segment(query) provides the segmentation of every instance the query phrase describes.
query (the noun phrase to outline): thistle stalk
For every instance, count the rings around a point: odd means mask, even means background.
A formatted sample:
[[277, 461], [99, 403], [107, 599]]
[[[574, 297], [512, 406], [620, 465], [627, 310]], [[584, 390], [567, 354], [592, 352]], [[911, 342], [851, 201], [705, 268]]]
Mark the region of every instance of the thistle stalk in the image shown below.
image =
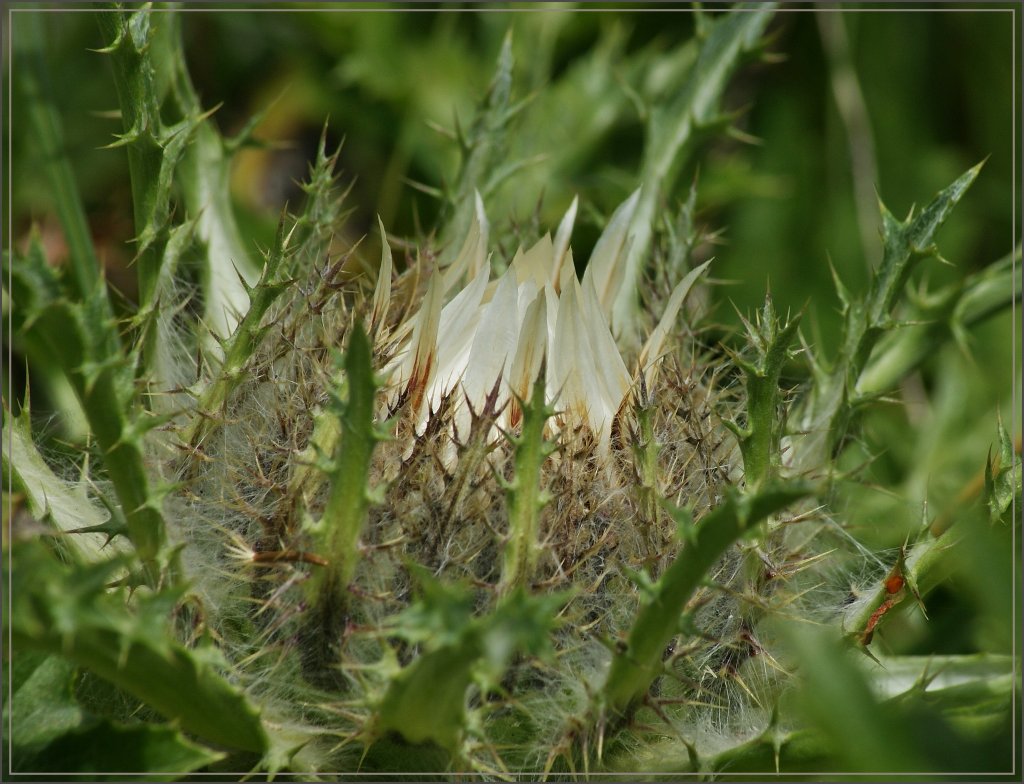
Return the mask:
[[505, 594], [517, 587], [528, 586], [535, 572], [539, 553], [540, 513], [552, 496], [542, 488], [541, 469], [545, 461], [556, 449], [556, 444], [544, 439], [545, 422], [555, 413], [545, 402], [544, 365], [534, 385], [529, 403], [520, 402], [522, 413], [522, 429], [520, 435], [505, 435], [514, 449], [512, 481], [502, 482], [505, 494], [509, 525], [505, 547], [499, 592]]
[[369, 506], [374, 497], [368, 485], [371, 457], [377, 443], [387, 436], [374, 422], [374, 395], [379, 386], [373, 376], [369, 339], [358, 322], [352, 331], [344, 361], [344, 382], [347, 394], [344, 400], [335, 394], [334, 412], [341, 424], [341, 441], [337, 454], [323, 465], [324, 469], [331, 477], [331, 489], [322, 514], [318, 520], [307, 519], [303, 527], [314, 543], [314, 551], [328, 562], [312, 572], [306, 591], [311, 608], [303, 634], [311, 646], [304, 654], [304, 668], [313, 682], [339, 686], [342, 682], [332, 667], [336, 664], [340, 632], [347, 616], [348, 590], [360, 558], [359, 539], [365, 525]]

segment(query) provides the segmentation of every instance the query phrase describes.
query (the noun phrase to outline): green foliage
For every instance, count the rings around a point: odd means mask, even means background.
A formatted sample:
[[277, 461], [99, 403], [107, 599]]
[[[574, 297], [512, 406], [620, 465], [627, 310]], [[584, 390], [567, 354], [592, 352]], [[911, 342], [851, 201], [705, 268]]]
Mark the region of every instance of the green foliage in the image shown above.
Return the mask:
[[655, 437], [653, 424], [654, 414], [654, 407], [647, 393], [645, 376], [641, 375], [639, 395], [634, 407], [636, 422], [636, 430], [632, 439], [632, 449], [636, 467], [637, 491], [640, 496], [642, 513], [645, 520], [649, 526], [657, 520], [658, 506], [662, 491], [658, 484], [658, 460], [662, 445]]
[[[44, 34], [41, 17], [28, 15], [23, 40], [24, 48], [17, 59], [17, 70], [29, 109], [32, 127], [40, 144], [48, 179], [57, 201], [55, 208], [68, 239], [71, 263], [69, 282], [78, 299], [85, 300], [96, 297], [100, 325], [107, 323], [112, 316], [105, 289], [95, 286], [95, 280], [100, 268], [89, 234], [87, 219], [80, 197], [73, 170], [64, 152], [63, 131], [44, 48]], [[108, 348], [117, 349], [116, 333], [107, 337], [113, 341]]]
[[[822, 734], [830, 751], [845, 761], [846, 769], [866, 771], [971, 771], [996, 761], [989, 755], [1001, 754], [984, 729], [1002, 731], [1012, 689], [1004, 690], [995, 685], [1010, 676], [1006, 660], [988, 662], [959, 657], [951, 661], [904, 661], [886, 662], [874, 690], [864, 673], [834, 640], [808, 628], [791, 629], [786, 636], [805, 688], [798, 698], [802, 710], [813, 717], [813, 724]], [[906, 687], [887, 699], [878, 699], [878, 684], [907, 682], [889, 669], [894, 666], [900, 674], [917, 669], [918, 674]], [[961, 699], [973, 705], [971, 719], [965, 722]], [[958, 684], [934, 687], [934, 681], [944, 676]], [[842, 704], [842, 714], [832, 708]]]
[[[4, 409], [2, 435], [5, 448], [2, 456], [3, 478], [5, 485], [25, 494], [28, 509], [36, 520], [50, 524], [59, 538], [57, 546], [66, 557], [77, 562], [98, 560], [102, 555], [101, 549], [119, 533], [127, 533], [123, 520], [105, 519], [103, 513], [93, 505], [81, 488], [68, 484], [55, 475], [36, 447], [31, 430], [30, 409], [26, 406], [17, 417]], [[86, 528], [99, 533], [107, 533], [107, 542], [103, 543], [85, 531], [79, 537], [73, 534]]]
[[646, 691], [660, 671], [663, 651], [677, 631], [677, 621], [694, 591], [727, 548], [743, 536], [756, 533], [756, 525], [766, 517], [808, 495], [810, 488], [795, 484], [766, 486], [755, 493], [744, 495], [731, 491], [717, 508], [695, 525], [687, 510], [666, 507], [678, 525], [683, 544], [678, 556], [653, 588], [650, 600], [638, 615], [630, 630], [625, 647], [614, 656], [600, 699], [612, 715], [626, 713]]
[[288, 245], [294, 230], [286, 234], [283, 217], [274, 245], [269, 253], [259, 280], [255, 286], [245, 288], [251, 304], [232, 333], [223, 341], [223, 362], [218, 368], [214, 379], [203, 387], [198, 396], [197, 408], [205, 414], [192, 419], [182, 437], [182, 442], [192, 451], [198, 450], [225, 415], [225, 410], [232, 394], [246, 378], [248, 367], [256, 350], [271, 327], [263, 322], [269, 309], [293, 282], [284, 276], [285, 259], [290, 257]]
[[483, 693], [499, 688], [502, 677], [514, 654], [541, 655], [549, 652], [549, 634], [556, 612], [565, 599], [559, 595], [529, 596], [519, 587], [506, 596], [492, 613], [478, 618], [473, 618], [471, 597], [457, 589], [443, 587], [422, 572], [419, 577], [424, 595], [395, 623], [395, 632], [412, 643], [425, 643], [426, 650], [392, 679], [377, 711], [374, 735], [396, 730], [412, 744], [434, 742], [457, 757], [464, 736], [471, 726], [467, 713], [467, 691], [475, 681]]
[[106, 678], [179, 725], [210, 742], [232, 748], [260, 752], [268, 743], [258, 715], [239, 691], [217, 672], [224, 664], [209, 643], [190, 649], [171, 638], [166, 627], [167, 614], [180, 599], [180, 591], [137, 596], [132, 611], [126, 607], [123, 592], [108, 592], [108, 585], [125, 571], [126, 558], [118, 558], [75, 567], [62, 567], [37, 543], [25, 543], [12, 554], [13, 566], [10, 573], [13, 599], [10, 629], [15, 646], [59, 655]]
[[1002, 519], [1015, 500], [1020, 504], [1022, 489], [1022, 471], [1019, 450], [1015, 450], [1010, 436], [1000, 420], [998, 424], [999, 450], [997, 460], [993, 460], [991, 453], [986, 461], [985, 470], [985, 494], [991, 522], [995, 523]]
[[146, 780], [173, 780], [171, 776], [155, 775], [162, 772], [179, 773], [199, 769], [222, 758], [222, 754], [194, 743], [172, 728], [148, 724], [128, 725], [87, 715], [73, 697], [74, 666], [60, 656], [52, 655], [30, 662], [35, 665], [24, 679], [20, 678], [10, 700], [6, 703], [4, 721], [5, 745], [9, 740], [13, 751], [12, 768], [22, 773], [71, 773], [81, 780], [100, 780], [108, 773], [148, 773]]
[[909, 372], [921, 364], [937, 348], [952, 337], [963, 352], [970, 352], [968, 330], [1020, 298], [1020, 292], [1014, 288], [1014, 265], [1020, 265], [1020, 248], [979, 271], [936, 291], [909, 292], [899, 328], [887, 331], [881, 338], [857, 380], [855, 395], [864, 398], [883, 393], [892, 387]]
[[19, 311], [16, 329], [29, 344], [45, 352], [71, 384], [86, 416], [91, 431], [99, 447], [126, 521], [131, 541], [150, 572], [149, 581], [156, 581], [154, 566], [165, 536], [161, 512], [144, 464], [142, 442], [146, 433], [165, 421], [143, 411], [136, 401], [131, 364], [115, 347], [116, 326], [104, 317], [102, 304], [106, 302], [104, 282], [98, 276], [93, 282], [96, 292], [80, 301], [65, 288], [65, 281], [47, 264], [40, 245], [34, 244], [28, 255], [10, 270], [12, 283], [11, 295], [24, 305]]
[[124, 773], [138, 775], [138, 771], [146, 771], [142, 780], [175, 781], [181, 773], [202, 769], [221, 759], [222, 755], [191, 742], [179, 732], [167, 727], [149, 725], [137, 726], [121, 726], [109, 721], [102, 720], [94, 724], [66, 733], [43, 749], [35, 759], [17, 767], [26, 772], [37, 770], [43, 773], [51, 773], [57, 761], [60, 771], [76, 774], [76, 780], [104, 781], [109, 774]]
[[202, 110], [186, 70], [176, 14], [155, 13], [147, 6], [132, 11], [117, 7], [97, 16], [108, 44], [101, 50], [112, 58], [115, 81], [125, 131], [114, 145], [127, 147], [132, 186], [141, 315], [145, 315], [156, 294], [156, 281], [171, 237], [175, 188], [180, 186], [185, 206], [196, 219], [196, 232], [206, 247], [202, 276], [206, 324], [215, 336], [225, 338], [247, 308], [246, 283], [255, 282], [256, 271], [236, 224], [228, 189], [230, 149], [209, 122], [209, 113]]
[[893, 310], [914, 267], [924, 260], [937, 255], [934, 235], [980, 172], [980, 163], [966, 172], [940, 193], [916, 216], [913, 209], [904, 221], [899, 221], [882, 206], [884, 252], [880, 266], [873, 272], [867, 293], [862, 297], [853, 297], [837, 278], [836, 283], [844, 317], [843, 338], [835, 357], [809, 356], [813, 368], [814, 385], [801, 414], [800, 429], [808, 432], [801, 453], [802, 468], [821, 464], [835, 455], [845, 437], [855, 412], [875, 396], [856, 396], [858, 381], [883, 335], [897, 328]]
[[[304, 659], [308, 675], [316, 683], [340, 684], [333, 669], [337, 664], [336, 640], [349, 610], [348, 591], [359, 557], [359, 539], [365, 525], [368, 508], [376, 496], [369, 486], [370, 460], [377, 442], [388, 437], [386, 431], [374, 423], [374, 397], [378, 386], [373, 373], [370, 344], [361, 324], [357, 322], [351, 334], [344, 360], [345, 397], [332, 390], [334, 398], [330, 414], [340, 422], [341, 441], [337, 453], [325, 462], [323, 469], [330, 477], [330, 494], [319, 520], [307, 519], [304, 527], [312, 542], [313, 548], [327, 562], [312, 574], [306, 591], [313, 607], [303, 637], [311, 647]], [[328, 667], [332, 674], [326, 676], [322, 673]]]
[[[919, 771], [929, 768], [928, 759], [917, 755], [907, 736], [907, 724], [891, 711], [883, 711], [863, 675], [849, 662], [841, 648], [833, 642], [813, 637], [811, 630], [802, 629], [793, 632], [790, 642], [794, 656], [800, 663], [801, 674], [807, 679], [808, 694], [815, 694], [813, 698], [805, 698], [805, 710], [814, 712], [815, 725], [822, 728], [834, 748], [849, 766], [862, 769], [896, 771]], [[850, 743], [850, 737], [856, 737], [858, 748]], [[842, 713], [828, 707], [842, 705]]]
[[374, 397], [378, 384], [374, 381], [369, 340], [358, 322], [352, 333], [344, 362], [346, 397], [335, 397], [333, 414], [341, 421], [341, 446], [329, 470], [332, 477], [330, 495], [320, 520], [308, 526], [309, 533], [331, 563], [327, 571], [336, 575], [335, 579], [344, 588], [354, 573], [358, 539], [364, 524], [368, 507], [374, 496], [368, 485], [371, 455], [377, 442], [387, 437], [386, 432], [374, 425]]
[[515, 165], [502, 166], [506, 150], [506, 134], [509, 123], [522, 107], [511, 104], [511, 94], [513, 61], [510, 36], [505, 38], [498, 58], [497, 69], [470, 127], [465, 133], [456, 125], [455, 132], [461, 156], [460, 168], [456, 182], [445, 195], [447, 203], [455, 212], [445, 226], [452, 260], [458, 248], [456, 242], [467, 234], [473, 215], [474, 206], [473, 193], [479, 192], [486, 196], [519, 167]]
[[705, 25], [699, 50], [692, 68], [688, 70], [675, 98], [663, 104], [654, 104], [648, 110], [643, 162], [639, 176], [643, 186], [631, 227], [633, 237], [627, 258], [624, 284], [619, 291], [612, 319], [613, 328], [617, 334], [631, 331], [636, 307], [635, 296], [643, 270], [643, 260], [649, 250], [655, 223], [655, 214], [665, 195], [673, 190], [680, 171], [695, 151], [702, 134], [728, 127], [733, 118], [719, 114], [718, 103], [731, 75], [742, 60], [755, 50], [774, 10], [774, 4], [764, 3], [737, 9]]

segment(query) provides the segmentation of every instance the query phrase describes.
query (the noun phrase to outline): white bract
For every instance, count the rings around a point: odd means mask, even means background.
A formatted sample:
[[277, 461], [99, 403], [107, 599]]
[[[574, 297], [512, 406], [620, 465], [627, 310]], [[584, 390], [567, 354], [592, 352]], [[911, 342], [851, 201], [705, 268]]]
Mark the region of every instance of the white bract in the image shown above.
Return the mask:
[[[528, 399], [534, 383], [543, 369], [546, 401], [559, 411], [553, 423], [556, 428], [585, 428], [593, 434], [603, 452], [609, 449], [612, 425], [641, 373], [654, 373], [664, 341], [690, 288], [708, 264], [693, 269], [674, 290], [660, 321], [640, 353], [633, 374], [629, 372], [609, 326], [613, 306], [624, 279], [624, 263], [629, 246], [629, 231], [640, 191], [636, 191], [618, 207], [596, 245], [581, 281], [577, 278], [569, 241], [577, 210], [574, 199], [553, 239], [548, 233], [527, 251], [519, 250], [503, 274], [492, 282], [487, 251], [488, 223], [478, 195], [474, 220], [458, 256], [449, 266], [432, 274], [418, 311], [389, 336], [399, 346], [383, 372], [389, 380], [385, 405], [391, 410], [402, 397], [412, 407], [417, 435], [423, 433], [430, 417], [440, 409], [445, 398], [451, 396], [453, 434], [462, 439], [468, 434], [473, 412], [482, 412], [491, 393], [496, 392], [497, 428], [515, 427], [521, 414], [515, 398]], [[374, 296], [373, 321], [378, 323], [391, 293], [391, 254], [385, 241], [380, 274]]]

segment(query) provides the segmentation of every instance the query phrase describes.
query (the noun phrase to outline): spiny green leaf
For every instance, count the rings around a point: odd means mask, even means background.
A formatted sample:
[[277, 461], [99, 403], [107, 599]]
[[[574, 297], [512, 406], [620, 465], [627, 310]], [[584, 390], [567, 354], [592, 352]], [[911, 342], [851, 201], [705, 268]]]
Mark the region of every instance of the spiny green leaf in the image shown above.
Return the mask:
[[[707, 573], [727, 549], [740, 538], [753, 532], [756, 522], [809, 494], [810, 489], [807, 485], [791, 484], [766, 485], [756, 494], [742, 495], [729, 488], [722, 503], [699, 522], [695, 536], [681, 547], [680, 553], [658, 581], [656, 597], [642, 608], [629, 632], [625, 648], [613, 657], [607, 678], [600, 692], [600, 704], [614, 716], [624, 715], [634, 706], [660, 672], [663, 650], [676, 632], [678, 617]], [[684, 512], [676, 514], [681, 527], [685, 527]]]
[[90, 429], [103, 453], [105, 467], [110, 476], [128, 523], [132, 542], [143, 561], [154, 564], [164, 540], [163, 520], [158, 509], [149, 503], [149, 483], [141, 443], [131, 435], [137, 413], [131, 368], [119, 353], [111, 353], [102, 331], [98, 333], [87, 303], [74, 303], [62, 299], [45, 303], [27, 328], [29, 338], [37, 345], [45, 348], [72, 385], [88, 421]]
[[335, 414], [341, 422], [341, 443], [332, 472], [330, 495], [314, 537], [344, 586], [352, 579], [358, 555], [357, 545], [368, 507], [368, 483], [371, 455], [379, 440], [374, 423], [374, 398], [378, 385], [373, 373], [370, 344], [361, 324], [357, 323], [351, 334], [344, 362], [346, 397], [336, 403]]
[[[148, 780], [164, 780], [170, 777], [157, 775], [162, 772], [180, 773], [194, 770], [221, 759], [223, 755], [196, 744], [171, 727], [144, 724], [126, 725], [89, 716], [73, 698], [75, 667], [60, 656], [50, 655], [37, 662], [30, 675], [18, 684], [12, 698], [5, 706], [4, 727], [5, 745], [9, 740], [14, 753], [11, 759], [11, 770], [18, 773], [75, 773], [80, 781], [83, 774], [96, 773], [96, 780], [105, 780], [105, 774], [123, 772], [142, 774]], [[18, 659], [29, 659], [32, 655], [21, 652]]]
[[420, 595], [415, 602], [395, 618], [391, 626], [393, 634], [413, 644], [425, 644], [429, 650], [456, 643], [463, 635], [472, 621], [474, 601], [472, 594], [465, 585], [445, 583], [433, 576], [429, 570], [411, 561], [408, 566]]
[[[9, 477], [15, 488], [25, 493], [29, 510], [37, 521], [52, 523], [57, 531], [65, 534], [80, 529], [98, 530], [104, 523], [104, 515], [86, 495], [83, 488], [73, 486], [55, 475], [36, 448], [32, 438], [29, 410], [25, 409], [15, 418], [4, 405], [2, 435], [4, 447], [2, 454], [3, 475], [6, 482]], [[100, 558], [104, 544], [97, 536], [62, 536], [60, 548], [75, 553], [79, 559], [90, 561]]]
[[980, 172], [981, 163], [966, 172], [951, 185], [939, 193], [916, 218], [911, 214], [906, 221], [898, 222], [882, 205], [884, 250], [882, 262], [873, 275], [866, 301], [863, 326], [850, 325], [852, 334], [847, 334], [846, 338], [854, 348], [850, 355], [859, 373], [881, 331], [889, 324], [893, 308], [910, 273], [919, 261], [936, 253], [933, 244], [934, 235]]
[[450, 262], [459, 251], [458, 241], [467, 235], [475, 208], [474, 192], [483, 192], [491, 175], [503, 160], [506, 147], [507, 126], [513, 115], [511, 101], [512, 72], [513, 60], [510, 31], [503, 41], [496, 70], [487, 92], [465, 137], [464, 148], [466, 152], [461, 162], [458, 177], [449, 197], [453, 215], [446, 225], [441, 240], [449, 246]]
[[776, 314], [769, 294], [755, 325], [745, 321], [750, 342], [755, 352], [754, 362], [740, 362], [744, 372], [747, 397], [746, 404], [747, 425], [742, 429], [730, 422], [725, 423], [737, 435], [743, 456], [745, 481], [750, 488], [758, 488], [776, 472], [781, 461], [779, 450], [781, 439], [785, 429], [786, 416], [781, 403], [779, 380], [784, 363], [791, 355], [790, 347], [796, 335], [801, 313], [782, 324]]
[[108, 774], [133, 774], [146, 781], [178, 781], [181, 774], [200, 769], [222, 759], [225, 755], [195, 743], [173, 728], [155, 725], [126, 725], [106, 720], [99, 720], [63, 734], [41, 750], [37, 757], [21, 768], [18, 772], [70, 773], [75, 775], [75, 780], [109, 781]]
[[347, 614], [349, 587], [360, 559], [359, 540], [365, 526], [372, 493], [369, 483], [371, 456], [382, 436], [381, 428], [374, 424], [375, 407], [374, 398], [379, 385], [373, 374], [370, 342], [358, 321], [351, 333], [344, 361], [344, 400], [336, 394], [331, 413], [340, 423], [340, 445], [329, 468], [330, 492], [321, 517], [317, 520], [308, 519], [304, 528], [312, 543], [312, 550], [328, 562], [312, 573], [304, 588], [312, 610], [304, 619], [301, 635], [304, 642], [303, 666], [307, 679], [325, 688], [341, 688], [344, 684], [336, 670], [338, 640]]
[[[827, 739], [830, 749], [852, 771], [943, 771], [988, 769], [992, 762], [986, 758], [992, 747], [992, 734], [982, 743], [961, 734], [949, 719], [956, 719], [960, 691], [973, 692], [974, 698], [966, 698], [980, 717], [989, 710], [998, 727], [997, 736], [1008, 730], [1013, 675], [1006, 670], [994, 678], [982, 678], [983, 684], [966, 681], [959, 685], [941, 689], [927, 689], [927, 681], [919, 681], [901, 689], [896, 697], [882, 702], [873, 692], [866, 673], [840, 644], [824, 630], [789, 626], [783, 630], [803, 685], [798, 698], [804, 713]], [[905, 671], [898, 657], [872, 667], [886, 667], [879, 675], [880, 681], [897, 680], [888, 670], [890, 664]], [[976, 702], [978, 685], [998, 696], [991, 706], [983, 707]], [[944, 665], [937, 661], [934, 672], [941, 673]], [[930, 664], [921, 673], [926, 679]]]
[[195, 406], [207, 416], [194, 416], [180, 438], [192, 451], [200, 446], [216, 429], [218, 422], [217, 417], [227, 404], [232, 394], [245, 379], [244, 370], [260, 346], [264, 335], [264, 318], [274, 303], [292, 284], [284, 275], [284, 268], [290, 251], [289, 240], [291, 232], [286, 230], [286, 219], [282, 214], [278, 227], [274, 245], [268, 255], [258, 283], [249, 292], [249, 307], [230, 335], [225, 337], [222, 345], [223, 359], [213, 380], [204, 387]]
[[641, 373], [640, 390], [633, 411], [636, 422], [636, 431], [633, 435], [632, 451], [637, 482], [636, 489], [640, 497], [641, 510], [650, 549], [656, 548], [659, 544], [653, 540], [653, 533], [656, 528], [658, 503], [661, 490], [658, 472], [658, 459], [662, 444], [655, 438], [654, 427], [654, 406], [648, 398], [645, 375]]
[[[843, 337], [835, 359], [819, 358], [820, 367], [829, 367], [828, 375], [818, 375], [797, 418], [797, 425], [804, 434], [794, 446], [794, 469], [815, 470], [829, 461], [843, 442], [861, 400], [855, 395], [861, 375], [868, 367], [873, 352], [885, 335], [897, 330], [893, 312], [910, 273], [919, 262], [936, 253], [933, 243], [935, 234], [980, 171], [980, 164], [969, 170], [943, 191], [916, 217], [912, 212], [905, 221], [899, 221], [882, 206], [884, 254], [879, 267], [874, 271], [868, 292], [862, 298], [845, 294]], [[866, 394], [877, 389], [877, 367], [872, 378], [861, 387]], [[906, 363], [897, 361], [897, 369]]]
[[9, 625], [15, 647], [52, 652], [93, 671], [138, 698], [186, 730], [218, 745], [260, 753], [266, 747], [266, 735], [257, 712], [249, 705], [243, 694], [218, 671], [221, 664], [204, 651], [187, 649], [173, 639], [167, 627], [167, 611], [177, 598], [159, 594], [139, 603], [135, 613], [129, 612], [120, 593], [108, 593], [106, 587], [112, 575], [125, 564], [122, 558], [85, 566], [62, 568], [35, 541], [16, 545], [12, 552], [12, 608]]
[[30, 653], [19, 654], [18, 661], [23, 669], [32, 668], [25, 678], [15, 683], [14, 691], [5, 702], [3, 721], [4, 745], [10, 743], [13, 754], [11, 761], [12, 770], [20, 770], [48, 744], [61, 735], [79, 726], [84, 718], [83, 710], [72, 698], [72, 681], [75, 669], [72, 664], [56, 655], [41, 656]]
[[[483, 678], [486, 686], [497, 685], [515, 652], [542, 656], [549, 647], [549, 633], [558, 608], [565, 600], [565, 595], [530, 596], [520, 588], [504, 598], [490, 615], [468, 621], [454, 617], [457, 626], [446, 635], [449, 641], [420, 656], [392, 680], [378, 708], [374, 733], [378, 735], [390, 731], [398, 732], [410, 743], [433, 742], [454, 754], [467, 727], [466, 693], [473, 680]], [[449, 603], [452, 593], [434, 591], [434, 595]], [[436, 612], [425, 609], [422, 614], [437, 616]], [[430, 596], [422, 599], [429, 604]]]
[[162, 126], [157, 89], [148, 46], [152, 32], [149, 23], [150, 8], [128, 11], [117, 8], [98, 13], [97, 19], [106, 40], [110, 42], [107, 48], [112, 59], [119, 104], [126, 133], [121, 140], [127, 151], [131, 179], [135, 233], [141, 244], [140, 252], [137, 262], [140, 295], [144, 305], [152, 297], [166, 238], [170, 184], [163, 166], [164, 152], [157, 138]]

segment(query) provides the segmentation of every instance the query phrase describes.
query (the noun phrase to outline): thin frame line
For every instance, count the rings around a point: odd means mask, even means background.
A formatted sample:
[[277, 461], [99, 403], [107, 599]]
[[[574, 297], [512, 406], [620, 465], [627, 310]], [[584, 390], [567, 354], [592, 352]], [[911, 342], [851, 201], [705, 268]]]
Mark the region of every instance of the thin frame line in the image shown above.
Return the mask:
[[[253, 13], [398, 13], [402, 12], [433, 13], [526, 13], [566, 11], [590, 13], [694, 13], [693, 9], [647, 8], [575, 8], [543, 7], [523, 8], [519, 7], [493, 8], [411, 8], [399, 7], [381, 8], [343, 7], [334, 6], [323, 8], [216, 8], [212, 7], [150, 8], [150, 13]], [[13, 124], [11, 119], [13, 107], [13, 43], [11, 34], [14, 13], [106, 13], [106, 9], [88, 8], [53, 8], [11, 7], [8, 12], [7, 41], [9, 50], [8, 135], [8, 210], [8, 256], [13, 262], [13, 179], [9, 168], [13, 155]], [[776, 8], [775, 13], [837, 12], [842, 13], [900, 13], [1010, 12], [1012, 21], [1016, 22], [1016, 8], [828, 8], [802, 7], [798, 8]], [[1016, 154], [1017, 150], [1016, 129], [1016, 29], [1014, 25], [1011, 49], [1013, 66], [1011, 73], [1014, 109], [1011, 121], [1011, 164], [1016, 175]], [[912, 776], [1006, 776], [1006, 772], [986, 773], [969, 771], [944, 773], [926, 772], [872, 772], [871, 775]], [[249, 773], [244, 771], [209, 773], [160, 771], [162, 772], [101, 773], [105, 775], [121, 776], [196, 775], [201, 776]], [[1016, 288], [1016, 186], [1011, 193], [1013, 216], [1011, 228], [1012, 239], [1011, 252], [1013, 256], [1011, 278], [1012, 285]], [[356, 772], [319, 772], [319, 775], [362, 776], [416, 776], [439, 771], [420, 771], [407, 774]], [[589, 777], [640, 774], [656, 777], [678, 775], [685, 772], [652, 773], [648, 771], [624, 771], [617, 773], [587, 773]], [[1016, 369], [1016, 298], [1012, 302], [1013, 325], [1011, 331], [1011, 367]], [[864, 774], [822, 771], [811, 773], [786, 773], [793, 776], [809, 776], [820, 775], [853, 777]], [[8, 334], [8, 369], [9, 385], [13, 388], [12, 364], [10, 360], [12, 352], [9, 327]], [[742, 775], [776, 775], [770, 771], [741, 773], [715, 772], [715, 776]], [[41, 775], [94, 776], [98, 773], [70, 773], [46, 771]], [[490, 774], [456, 771], [444, 771], [439, 773], [475, 776], [482, 778]], [[1016, 680], [1016, 633], [1013, 629], [1013, 675]], [[8, 473], [8, 499], [12, 498], [13, 472]], [[1014, 753], [1011, 774], [1016, 772], [1016, 736], [1014, 731]], [[514, 776], [540, 775], [543, 771], [522, 771]], [[1016, 406], [1014, 403], [1011, 418], [1011, 430], [1016, 424]], [[13, 264], [9, 264], [8, 290], [12, 288], [12, 274]], [[9, 597], [12, 589], [12, 569], [8, 568]], [[13, 668], [8, 667], [10, 689], [13, 690]], [[8, 324], [13, 325], [13, 302], [8, 314]], [[9, 626], [10, 649], [13, 654], [13, 629]], [[37, 772], [23, 774], [10, 771], [11, 775], [40, 776]], [[9, 748], [13, 748], [13, 730], [9, 733]], [[760, 9], [731, 9], [741, 12], [755, 12]], [[1012, 595], [1012, 608], [1016, 607], [1016, 590]], [[1016, 701], [1016, 690], [1011, 690], [1014, 708]], [[1017, 385], [1017, 373], [1013, 372], [1013, 386]], [[13, 710], [8, 709], [8, 721], [12, 721]], [[13, 450], [13, 428], [9, 439]], [[279, 774], [301, 776], [307, 773]], [[13, 691], [8, 692], [8, 701], [13, 697]], [[1016, 710], [1012, 714], [1015, 729]], [[8, 559], [13, 559], [10, 549], [7, 554]], [[432, 0], [411, 0], [426, 3]], [[1014, 560], [1013, 569], [1015, 578], [1016, 564]], [[8, 756], [10, 768], [12, 752]], [[1015, 495], [1010, 502], [1016, 504]], [[12, 509], [14, 500], [9, 500]], [[957, 0], [945, 0], [951, 3]], [[1012, 534], [1015, 540], [1015, 528]]]

